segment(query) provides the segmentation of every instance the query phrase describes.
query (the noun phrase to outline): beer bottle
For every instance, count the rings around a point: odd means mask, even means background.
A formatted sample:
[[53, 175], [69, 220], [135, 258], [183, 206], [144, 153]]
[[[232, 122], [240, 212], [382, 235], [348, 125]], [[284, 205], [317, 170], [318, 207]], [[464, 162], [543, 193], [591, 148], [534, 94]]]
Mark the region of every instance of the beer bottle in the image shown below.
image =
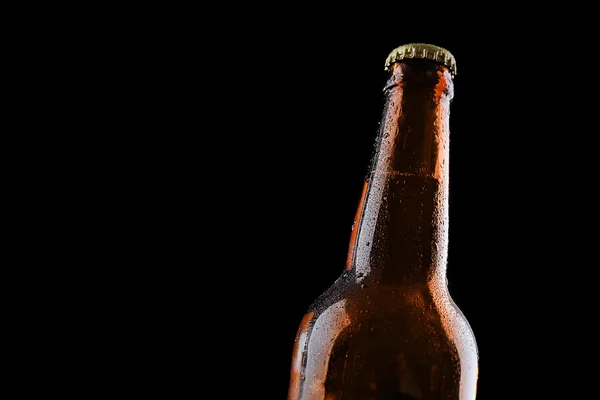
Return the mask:
[[384, 88], [384, 108], [372, 158], [352, 228], [346, 267], [336, 281], [315, 300], [300, 323], [294, 345], [288, 400], [408, 400], [475, 399], [478, 370], [478, 354], [476, 342], [469, 324], [449, 294], [446, 275], [448, 239], [449, 139], [449, 118], [456, 64], [454, 56], [444, 48], [424, 43], [404, 44], [390, 52], [385, 65], [389, 75]]

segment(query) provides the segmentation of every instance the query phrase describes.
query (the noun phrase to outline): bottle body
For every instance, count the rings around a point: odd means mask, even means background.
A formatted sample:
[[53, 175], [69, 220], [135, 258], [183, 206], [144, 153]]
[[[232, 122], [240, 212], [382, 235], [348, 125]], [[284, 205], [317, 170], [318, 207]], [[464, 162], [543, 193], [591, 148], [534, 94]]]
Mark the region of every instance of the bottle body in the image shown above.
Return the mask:
[[426, 59], [410, 59], [394, 64], [385, 88], [385, 106], [375, 149], [352, 230], [346, 268], [338, 280], [314, 302], [300, 324], [294, 346], [288, 400], [372, 400], [394, 399], [417, 400], [475, 400], [478, 369], [478, 356], [475, 338], [467, 321], [448, 293], [446, 277], [448, 230], [449, 105], [453, 95], [452, 75], [446, 66]]
[[298, 331], [295, 344], [290, 388], [288, 400], [335, 400], [402, 399], [409, 400], [474, 399], [476, 394], [477, 372], [477, 350], [475, 340], [467, 321], [450, 297], [445, 285], [410, 283], [399, 285], [369, 287], [357, 283], [351, 271], [347, 271], [314, 305], [306, 315]]

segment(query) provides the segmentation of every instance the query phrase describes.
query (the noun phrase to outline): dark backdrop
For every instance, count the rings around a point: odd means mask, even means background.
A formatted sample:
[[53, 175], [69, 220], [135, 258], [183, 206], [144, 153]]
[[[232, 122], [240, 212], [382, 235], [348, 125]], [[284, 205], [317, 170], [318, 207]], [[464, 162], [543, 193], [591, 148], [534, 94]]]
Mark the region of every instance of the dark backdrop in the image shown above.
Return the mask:
[[581, 252], [569, 223], [584, 189], [565, 173], [582, 170], [581, 143], [568, 140], [575, 126], [568, 107], [581, 98], [564, 92], [576, 79], [561, 72], [572, 59], [552, 55], [563, 46], [551, 29], [531, 29], [526, 17], [510, 13], [510, 19], [481, 18], [437, 8], [417, 14], [397, 6], [363, 14], [361, 8], [330, 9], [312, 8], [235, 7], [235, 13], [174, 14], [144, 22], [148, 29], [135, 30], [123, 56], [136, 62], [126, 75], [137, 85], [124, 88], [142, 100], [138, 119], [129, 126], [135, 137], [124, 152], [130, 165], [123, 184], [119, 208], [127, 214], [124, 247], [136, 249], [128, 261], [134, 266], [131, 286], [137, 291], [123, 321], [139, 331], [126, 342], [137, 365], [143, 365], [139, 386], [158, 391], [199, 394], [215, 389], [221, 398], [285, 399], [294, 338], [300, 321], [310, 303], [337, 278], [344, 268], [352, 224], [383, 108], [384, 61], [391, 50], [402, 44], [419, 41], [445, 47], [456, 56], [455, 97], [451, 105], [449, 290], [475, 330], [480, 356], [479, 400], [539, 398], [528, 393], [572, 388], [563, 379], [569, 363], [556, 364], [569, 351], [561, 344], [564, 324], [554, 317], [566, 297], [561, 274], [551, 273], [556, 267], [567, 271]]

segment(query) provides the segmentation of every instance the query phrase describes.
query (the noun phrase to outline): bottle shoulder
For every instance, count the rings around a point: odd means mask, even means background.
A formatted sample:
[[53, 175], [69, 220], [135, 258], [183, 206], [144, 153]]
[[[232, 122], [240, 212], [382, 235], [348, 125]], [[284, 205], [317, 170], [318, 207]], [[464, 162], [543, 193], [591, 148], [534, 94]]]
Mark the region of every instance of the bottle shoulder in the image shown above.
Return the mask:
[[465, 316], [453, 300], [445, 284], [429, 284], [425, 282], [415, 282], [389, 285], [371, 284], [357, 281], [355, 276], [350, 271], [344, 273], [321, 295], [316, 299], [308, 310], [311, 315], [311, 326], [318, 329], [332, 326], [355, 329], [368, 329], [385, 326], [385, 331], [427, 330], [443, 336], [447, 332], [461, 330], [472, 336], [472, 330]]
[[435, 284], [424, 282], [414, 281], [396, 282], [388, 284], [384, 284], [367, 279], [360, 279], [351, 271], [344, 271], [338, 279], [313, 301], [308, 310], [318, 315], [334, 304], [341, 302], [358, 306], [366, 303], [380, 308], [397, 307], [407, 308], [414, 307], [457, 307], [451, 298], [446, 284]]

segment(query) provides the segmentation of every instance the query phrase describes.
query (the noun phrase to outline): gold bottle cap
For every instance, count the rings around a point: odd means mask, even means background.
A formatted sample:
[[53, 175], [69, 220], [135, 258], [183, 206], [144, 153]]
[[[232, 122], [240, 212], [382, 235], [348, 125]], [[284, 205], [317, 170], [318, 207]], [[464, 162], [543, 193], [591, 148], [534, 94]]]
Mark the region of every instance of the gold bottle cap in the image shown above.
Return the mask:
[[392, 64], [404, 59], [412, 59], [416, 58], [423, 59], [428, 59], [442, 64], [450, 69], [452, 76], [456, 76], [456, 61], [453, 55], [447, 50], [441, 47], [429, 44], [419, 43], [410, 43], [398, 47], [391, 51], [386, 60], [385, 65], [385, 70], [388, 71]]

